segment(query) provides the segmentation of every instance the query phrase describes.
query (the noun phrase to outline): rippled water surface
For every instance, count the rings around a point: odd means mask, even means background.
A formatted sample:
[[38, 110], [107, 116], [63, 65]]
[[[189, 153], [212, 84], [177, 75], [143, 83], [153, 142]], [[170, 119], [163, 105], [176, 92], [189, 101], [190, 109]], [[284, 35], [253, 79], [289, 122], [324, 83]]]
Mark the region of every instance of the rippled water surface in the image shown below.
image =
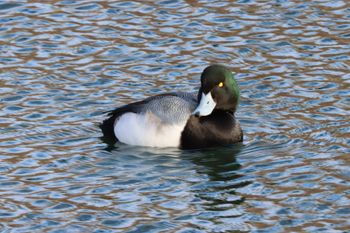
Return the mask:
[[[345, 0], [317, 0], [313, 1], [283, 0], [260, 1], [256, 0], [222, 1], [87, 1], [71, 0], [55, 1], [0, 1], [0, 232], [350, 232], [350, 219], [350, 2]], [[202, 69], [212, 63], [227, 64], [236, 74], [242, 96], [238, 115], [245, 133], [244, 145], [196, 151], [182, 151], [175, 149], [138, 148], [121, 145], [109, 152], [100, 140], [101, 132], [97, 126], [105, 117], [104, 112], [118, 106], [159, 93], [176, 90], [193, 92], [197, 90]]]

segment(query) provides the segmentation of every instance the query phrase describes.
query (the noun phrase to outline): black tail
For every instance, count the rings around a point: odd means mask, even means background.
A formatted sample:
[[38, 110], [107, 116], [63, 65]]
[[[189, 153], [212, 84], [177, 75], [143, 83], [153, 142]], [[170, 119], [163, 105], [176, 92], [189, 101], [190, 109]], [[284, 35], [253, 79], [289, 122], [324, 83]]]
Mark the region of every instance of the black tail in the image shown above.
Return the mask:
[[143, 102], [139, 101], [141, 102], [137, 102], [119, 107], [109, 112], [108, 115], [109, 118], [105, 119], [99, 126], [101, 128], [103, 135], [101, 139], [104, 143], [108, 144], [108, 150], [112, 148], [114, 148], [114, 144], [119, 141], [118, 140], [114, 132], [114, 128], [115, 120], [125, 113], [129, 112], [133, 112], [135, 113], [140, 111], [140, 106], [142, 106]]
[[119, 107], [109, 112], [107, 116], [110, 117], [106, 119], [98, 126], [101, 128], [103, 135], [101, 138], [102, 141], [110, 146], [114, 147], [113, 146], [118, 140], [114, 132], [114, 126], [115, 120], [123, 114], [127, 112], [136, 112], [138, 108], [138, 103], [135, 103], [127, 105], [120, 107]]
[[109, 117], [110, 118], [104, 120], [99, 126], [101, 128], [103, 135], [101, 138], [102, 141], [107, 144], [111, 146], [115, 144], [118, 140], [115, 135], [114, 132], [114, 123], [116, 118], [117, 117], [113, 115]]

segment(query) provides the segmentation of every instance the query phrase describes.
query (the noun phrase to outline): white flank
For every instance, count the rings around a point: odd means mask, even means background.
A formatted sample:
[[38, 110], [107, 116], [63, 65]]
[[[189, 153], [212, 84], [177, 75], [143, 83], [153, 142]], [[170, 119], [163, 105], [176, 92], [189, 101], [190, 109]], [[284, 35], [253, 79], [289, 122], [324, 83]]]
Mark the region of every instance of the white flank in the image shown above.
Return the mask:
[[216, 103], [213, 99], [211, 93], [212, 92], [210, 92], [205, 95], [203, 92], [202, 95], [201, 100], [198, 106], [194, 111], [192, 114], [194, 115], [203, 116], [207, 116], [211, 114], [214, 109], [216, 105]]
[[153, 114], [149, 112], [145, 114], [126, 113], [117, 119], [114, 128], [114, 132], [120, 142], [131, 145], [143, 146], [156, 147], [179, 147], [181, 134], [185, 126], [187, 121], [179, 122], [176, 124], [163, 123], [160, 119]]

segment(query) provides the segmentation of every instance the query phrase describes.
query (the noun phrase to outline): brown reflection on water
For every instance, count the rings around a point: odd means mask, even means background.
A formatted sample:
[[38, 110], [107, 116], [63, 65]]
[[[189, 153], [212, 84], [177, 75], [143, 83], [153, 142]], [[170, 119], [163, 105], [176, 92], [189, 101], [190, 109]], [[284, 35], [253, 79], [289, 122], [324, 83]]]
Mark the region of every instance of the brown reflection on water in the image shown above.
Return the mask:
[[[0, 221], [2, 230], [25, 231], [50, 231], [56, 229], [65, 231], [90, 232], [100, 230], [122, 232], [131, 230], [162, 229], [168, 232], [185, 229], [201, 229], [208, 232], [236, 230], [274, 232], [305, 231], [312, 232], [337, 230], [346, 231], [349, 227], [349, 174], [348, 170], [350, 147], [349, 101], [350, 75], [350, 3], [346, 1], [247, 1], [53, 1], [46, 3], [35, 1], [0, 3], [0, 196], [1, 202]], [[242, 97], [238, 115], [245, 133], [245, 148], [231, 153], [237, 156], [225, 166], [219, 158], [224, 152], [218, 150], [216, 156], [175, 151], [163, 151], [124, 147], [110, 153], [105, 152], [97, 124], [105, 117], [103, 112], [123, 104], [168, 91], [197, 92], [200, 72], [210, 63], [226, 63], [236, 74]]]

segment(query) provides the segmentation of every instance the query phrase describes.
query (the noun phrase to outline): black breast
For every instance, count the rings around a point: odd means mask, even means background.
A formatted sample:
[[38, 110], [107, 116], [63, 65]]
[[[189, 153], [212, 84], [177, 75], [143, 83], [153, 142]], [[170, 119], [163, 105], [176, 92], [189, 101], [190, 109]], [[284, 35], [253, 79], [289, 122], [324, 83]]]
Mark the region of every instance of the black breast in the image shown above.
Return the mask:
[[215, 111], [208, 116], [201, 117], [191, 116], [186, 125], [182, 133], [181, 138], [181, 149], [192, 149], [210, 147], [226, 145], [235, 143], [243, 141], [243, 134], [239, 124], [232, 113], [221, 111]]

